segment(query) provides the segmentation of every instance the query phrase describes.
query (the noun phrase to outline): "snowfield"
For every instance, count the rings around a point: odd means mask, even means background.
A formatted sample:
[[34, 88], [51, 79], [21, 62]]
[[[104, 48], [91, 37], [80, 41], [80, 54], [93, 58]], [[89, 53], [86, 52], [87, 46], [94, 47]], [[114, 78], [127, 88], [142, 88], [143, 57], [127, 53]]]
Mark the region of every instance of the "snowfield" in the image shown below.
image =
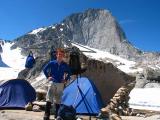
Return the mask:
[[6, 44], [2, 45], [3, 52], [1, 53], [0, 68], [0, 81], [2, 80], [6, 80], [13, 79], [17, 78], [18, 73], [25, 68], [25, 64], [26, 56], [22, 56], [21, 54], [21, 50], [19, 48], [12, 50], [9, 48], [13, 45], [10, 43], [4, 43]]
[[[127, 60], [118, 56], [108, 53], [110, 52], [105, 52], [100, 50], [88, 47], [89, 46], [80, 45], [76, 43], [72, 43], [72, 45], [77, 47], [87, 56], [94, 59], [103, 61], [107, 63], [107, 62], [116, 63], [116, 67], [120, 69], [122, 71], [126, 73], [130, 73], [141, 72], [144, 70], [141, 68], [134, 68], [134, 67], [136, 64], [136, 62]], [[83, 52], [84, 51], [86, 52]]]
[[146, 89], [139, 88], [135, 88], [131, 91], [130, 96], [130, 98], [129, 103], [130, 107], [136, 109], [140, 109], [149, 110], [160, 111], [160, 88], [144, 88]]

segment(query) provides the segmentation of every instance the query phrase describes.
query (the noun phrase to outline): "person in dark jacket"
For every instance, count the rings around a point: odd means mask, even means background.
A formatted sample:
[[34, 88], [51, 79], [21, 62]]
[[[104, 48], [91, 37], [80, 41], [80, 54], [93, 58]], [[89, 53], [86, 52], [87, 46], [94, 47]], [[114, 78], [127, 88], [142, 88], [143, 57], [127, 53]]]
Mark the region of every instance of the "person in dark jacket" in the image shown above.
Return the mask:
[[64, 50], [60, 48], [58, 50], [57, 48], [56, 55], [57, 59], [49, 62], [50, 63], [46, 64], [43, 70], [43, 71], [45, 75], [48, 80], [48, 89], [46, 97], [46, 107], [44, 116], [44, 120], [49, 120], [50, 114], [51, 103], [54, 103], [55, 105], [56, 110], [55, 115], [55, 119], [57, 116], [61, 101], [61, 98], [66, 81], [69, 80], [70, 76], [70, 69], [68, 65], [63, 61], [64, 57]]
[[27, 57], [25, 65], [25, 68], [33, 68], [33, 67], [35, 63], [35, 59], [34, 59], [32, 51], [30, 51], [29, 55]]
[[55, 51], [54, 46], [52, 46], [49, 53], [50, 57], [51, 62], [52, 61], [57, 59], [56, 54], [56, 49]]

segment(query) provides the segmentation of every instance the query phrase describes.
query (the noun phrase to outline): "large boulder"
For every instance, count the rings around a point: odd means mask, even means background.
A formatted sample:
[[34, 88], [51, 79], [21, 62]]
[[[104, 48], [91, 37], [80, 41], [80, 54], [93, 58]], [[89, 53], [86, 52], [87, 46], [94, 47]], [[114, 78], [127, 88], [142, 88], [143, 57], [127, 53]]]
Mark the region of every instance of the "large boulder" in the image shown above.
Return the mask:
[[102, 61], [95, 60], [86, 58], [88, 57], [83, 57], [85, 61], [82, 61], [87, 64], [87, 69], [85, 73], [82, 74], [86, 76], [90, 79], [93, 80], [93, 81], [98, 89], [100, 93], [105, 104], [107, 104], [112, 97], [113, 97], [116, 92], [120, 87], [129, 83], [135, 80], [135, 77], [128, 75], [121, 71], [117, 68], [111, 63], [105, 63]]
[[145, 85], [150, 81], [146, 79], [144, 74], [142, 73], [138, 73], [136, 76], [136, 82], [135, 87], [138, 88], [144, 88], [145, 86]]
[[143, 72], [136, 75], [136, 83], [135, 87], [140, 88], [160, 88], [160, 71], [158, 69], [146, 68]]
[[152, 80], [159, 81], [160, 83], [160, 70], [150, 68], [146, 68], [144, 71], [145, 77], [147, 80]]

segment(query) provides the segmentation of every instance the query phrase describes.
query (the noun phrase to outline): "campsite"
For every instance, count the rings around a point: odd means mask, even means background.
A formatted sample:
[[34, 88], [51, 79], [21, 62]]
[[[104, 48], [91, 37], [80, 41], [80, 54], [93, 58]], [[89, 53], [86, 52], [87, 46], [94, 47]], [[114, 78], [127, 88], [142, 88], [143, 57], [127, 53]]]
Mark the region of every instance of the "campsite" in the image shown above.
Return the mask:
[[[1, 96], [0, 101], [1, 108], [0, 115], [3, 120], [14, 120], [23, 119], [21, 118], [28, 120], [39, 120], [43, 119], [44, 111], [45, 107], [45, 103], [40, 101], [43, 99], [44, 102], [46, 92], [42, 91], [38, 89], [34, 89], [29, 83], [29, 82], [23, 79], [12, 79], [10, 80], [5, 80], [1, 81], [0, 94]], [[79, 76], [74, 81], [70, 81], [64, 90], [64, 94], [62, 98], [62, 103], [68, 105], [68, 106], [72, 105], [76, 108], [77, 112], [77, 117], [80, 119], [86, 120], [90, 119], [94, 120], [98, 119], [96, 117], [104, 106], [104, 104], [103, 99], [100, 99], [100, 93], [105, 94], [105, 89], [99, 89], [103, 91], [98, 91], [98, 82], [95, 86], [95, 81], [91, 80], [93, 79], [88, 79], [87, 77]], [[14, 68], [11, 60], [8, 62], [7, 66], [3, 66], [3, 60], [7, 60], [7, 56], [3, 54], [7, 52], [12, 55], [15, 51], [15, 50], [10, 51], [9, 49], [11, 44], [7, 43], [3, 46], [3, 53], [1, 54], [2, 58], [1, 60], [3, 71]], [[144, 117], [148, 115], [147, 119], [145, 120], [150, 119], [149, 115], [150, 116], [154, 119], [158, 119], [159, 117], [156, 112], [151, 112], [153, 111], [148, 112], [143, 111], [139, 112], [142, 113], [139, 117], [134, 116], [130, 117], [122, 116], [120, 117], [125, 120], [131, 119], [130, 120], [137, 118], [135, 119], [144, 119]], [[20, 59], [17, 59], [17, 56], [14, 56], [13, 57], [13, 62], [15, 58], [16, 59], [20, 65], [16, 67], [21, 71], [23, 67], [25, 62], [24, 58], [26, 57], [22, 56], [18, 56]], [[117, 89], [117, 93], [114, 93], [116, 97], [121, 95], [121, 89], [123, 94], [124, 93], [126, 88], [122, 88]], [[12, 78], [16, 75], [18, 75], [17, 73], [13, 71], [12, 73], [8, 71], [8, 79]], [[25, 108], [28, 103], [29, 102], [33, 102], [33, 106], [36, 109], [29, 108]], [[53, 108], [51, 116], [51, 120], [54, 119], [54, 105]], [[89, 63], [92, 67], [95, 63], [90, 61]], [[40, 76], [36, 79], [44, 78], [44, 76], [40, 74]], [[32, 101], [38, 100], [36, 99], [40, 98], [39, 102], [37, 103]], [[128, 103], [128, 99], [125, 99], [124, 104]], [[126, 89], [132, 89], [133, 88], [132, 84], [131, 86]], [[128, 90], [126, 92], [126, 98], [129, 94]], [[106, 98], [106, 97], [102, 95], [102, 98], [107, 99]], [[113, 75], [117, 74], [115, 71]], [[106, 83], [102, 81], [103, 85], [104, 84]], [[92, 69], [89, 67], [88, 65], [88, 69]], [[110, 84], [110, 81], [106, 82]], [[101, 74], [104, 70], [102, 69]], [[32, 118], [29, 117], [32, 115]], [[107, 67], [111, 67], [110, 65]], [[97, 77], [95, 76], [93, 75], [93, 77]], [[112, 76], [112, 80], [114, 80]], [[111, 105], [113, 104], [109, 104], [107, 105]], [[39, 107], [36, 106], [38, 105]]]
[[[131, 114], [130, 112], [126, 113], [123, 109], [130, 110], [122, 107], [124, 106], [128, 107], [128, 98], [130, 91], [134, 88], [135, 83], [131, 83], [134, 78], [127, 75], [122, 72], [117, 70], [111, 63], [105, 64], [99, 61], [91, 60], [93, 59], [88, 59], [84, 56], [81, 56], [83, 62], [88, 63], [87, 69], [81, 76], [75, 77], [74, 80], [69, 82], [64, 90], [64, 94], [62, 97], [62, 104], [71, 105], [75, 108], [77, 113], [77, 117], [86, 120], [90, 119], [94, 120], [103, 118], [104, 119], [108, 119], [108, 114], [106, 114], [108, 107], [118, 109], [121, 113], [119, 117], [115, 113], [113, 117], [117, 117], [116, 119], [128, 119], [125, 115]], [[0, 71], [4, 73], [1, 77], [0, 88], [0, 93], [1, 97], [0, 100], [1, 109], [0, 116], [5, 120], [11, 119], [14, 120], [22, 119], [24, 116], [26, 120], [34, 120], [43, 119], [44, 112], [45, 108], [45, 99], [46, 91], [45, 87], [41, 88], [40, 87], [47, 83], [44, 74], [40, 73], [34, 81], [30, 81], [34, 78], [30, 77], [27, 81], [21, 78], [26, 74], [30, 75], [30, 72], [35, 72], [24, 68], [26, 56], [21, 55], [21, 50], [19, 49], [10, 50], [11, 44], [6, 42], [2, 45], [3, 51], [1, 54], [1, 67]], [[158, 113], [155, 112], [145, 112], [141, 111], [140, 117], [136, 119], [144, 119], [144, 116], [151, 115], [158, 120], [159, 116], [153, 115]], [[83, 50], [90, 50], [90, 48], [80, 46], [74, 43], [73, 45]], [[50, 115], [51, 120], [54, 119], [54, 105], [51, 111], [51, 117]], [[95, 53], [89, 53], [94, 55], [102, 54], [94, 49]], [[104, 115], [97, 118], [97, 117], [101, 111]], [[6, 53], [13, 57], [10, 61]], [[137, 118], [134, 116], [129, 117], [130, 120]], [[125, 81], [123, 80], [127, 80], [129, 79], [128, 83], [124, 86]], [[122, 101], [120, 102], [124, 104], [117, 104], [116, 100], [117, 101]], [[131, 64], [129, 61], [123, 61], [126, 63]], [[35, 117], [29, 118], [31, 114]], [[89, 78], [84, 76], [91, 75]], [[107, 106], [105, 105], [107, 100], [108, 102]], [[35, 66], [36, 70], [39, 65]], [[10, 79], [15, 78], [18, 76], [19, 78], [15, 79]], [[93, 65], [96, 69], [92, 69]], [[109, 88], [110, 92], [106, 92]], [[32, 103], [28, 107], [28, 103]], [[147, 116], [146, 120], [150, 118]], [[5, 60], [5, 65], [3, 64]], [[106, 72], [109, 74], [104, 74]], [[117, 85], [117, 80], [119, 81]], [[117, 60], [120, 58], [116, 58]], [[16, 66], [15, 60], [17, 64]], [[11, 116], [15, 116], [14, 118]], [[107, 94], [107, 96], [104, 95]]]
[[[2, 118], [7, 119], [12, 119], [8, 117], [12, 116], [16, 116], [11, 118], [15, 120], [20, 119], [26, 115], [26, 120], [27, 120], [29, 115], [31, 114], [35, 114], [35, 118], [31, 118], [34, 120], [36, 120], [36, 115], [41, 116], [42, 120], [45, 108], [45, 101], [43, 96], [43, 102], [43, 104], [38, 104], [37, 103], [42, 101], [38, 100], [39, 99], [38, 95], [37, 90], [33, 88], [29, 82], [23, 79], [18, 78], [16, 79], [4, 80], [0, 82], [0, 106], [1, 114]], [[92, 80], [87, 79], [89, 78], [79, 76], [77, 79], [69, 82], [64, 90], [64, 92], [62, 98], [62, 104], [68, 105], [68, 106], [72, 105], [76, 110], [77, 115], [85, 117], [88, 119], [90, 117], [96, 116], [99, 114], [100, 110], [104, 105], [99, 92], [98, 91]], [[13, 54], [9, 52], [15, 52], [9, 50], [11, 44], [7, 43], [3, 47], [2, 45], [3, 51], [1, 55], [2, 57], [1, 62], [1, 66], [4, 70], [7, 68], [12, 68], [12, 63], [11, 61], [7, 63], [9, 65], [5, 66], [4, 67], [3, 61], [8, 58], [4, 58], [8, 56], [3, 55], [7, 52], [11, 54]], [[25, 63], [21, 63], [19, 64], [21, 65], [16, 67], [21, 70], [24, 64]], [[54, 118], [54, 105], [53, 108], [51, 118]], [[13, 77], [12, 74], [8, 73], [8, 77]], [[21, 59], [17, 62], [23, 62], [25, 61]], [[35, 106], [39, 106], [38, 108], [34, 109]], [[16, 59], [18, 57], [14, 56], [13, 59], [15, 58]], [[30, 104], [32, 106], [26, 106]], [[14, 115], [16, 113], [19, 115]], [[40, 119], [39, 116], [37, 119]], [[26, 57], [22, 57], [20, 58], [24, 58]], [[45, 91], [45, 93], [43, 95], [47, 93]], [[6, 114], [9, 113], [9, 115]]]

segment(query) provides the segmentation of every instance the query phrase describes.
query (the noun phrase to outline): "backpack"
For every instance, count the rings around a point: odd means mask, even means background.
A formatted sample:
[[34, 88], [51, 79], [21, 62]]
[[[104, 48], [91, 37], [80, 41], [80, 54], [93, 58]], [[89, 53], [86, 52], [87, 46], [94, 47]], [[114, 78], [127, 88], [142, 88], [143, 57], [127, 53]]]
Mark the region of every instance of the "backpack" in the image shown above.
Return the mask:
[[74, 47], [73, 46], [70, 52], [70, 55], [69, 66], [71, 69], [71, 74], [74, 75], [72, 74], [76, 75], [80, 74], [81, 70], [80, 58], [80, 54], [78, 49]]
[[72, 107], [74, 106], [69, 106], [62, 104], [61, 104], [59, 109], [58, 112], [58, 117], [59, 117], [63, 120], [76, 120], [76, 112], [75, 108]]
[[28, 68], [32, 68], [34, 66], [35, 62], [35, 60], [33, 56], [29, 55], [28, 56], [25, 63], [25, 67]]

